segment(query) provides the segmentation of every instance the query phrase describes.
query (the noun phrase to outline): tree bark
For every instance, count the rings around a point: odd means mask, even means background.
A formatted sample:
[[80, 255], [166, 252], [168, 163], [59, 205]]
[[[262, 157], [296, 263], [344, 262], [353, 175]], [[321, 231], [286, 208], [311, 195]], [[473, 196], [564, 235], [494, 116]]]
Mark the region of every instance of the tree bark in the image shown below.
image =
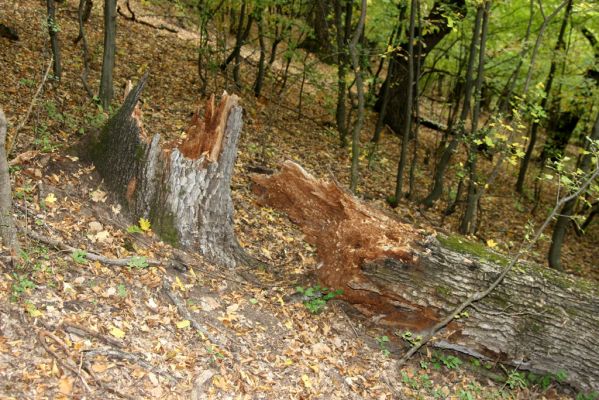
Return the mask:
[[[424, 334], [466, 298], [488, 287], [502, 272], [506, 259], [475, 244], [465, 244], [456, 238], [438, 240], [424, 236], [412, 226], [399, 222], [396, 217], [362, 203], [335, 184], [317, 180], [296, 164], [288, 161], [279, 173], [271, 176], [256, 175], [252, 178], [259, 203], [282, 210], [302, 229], [308, 242], [316, 246], [322, 265], [316, 273], [323, 285], [344, 291], [343, 297], [368, 315], [384, 316], [379, 321], [396, 329], [406, 329], [416, 334]], [[459, 351], [477, 357], [511, 364], [540, 373], [566, 372], [568, 382], [583, 390], [599, 389], [599, 347], [595, 346], [599, 338], [599, 288], [597, 284], [534, 265], [521, 264], [509, 272], [500, 286], [467, 310], [468, 314], [452, 322], [435, 339], [435, 346]], [[478, 255], [459, 253], [467, 249]]]
[[[576, 204], [579, 199], [573, 199], [564, 205], [556, 221], [552, 235], [550, 248], [548, 255], [548, 262], [550, 267], [561, 271], [563, 268], [561, 264], [561, 250], [566, 237], [567, 229], [570, 224], [572, 216], [574, 213]], [[590, 151], [589, 154], [584, 154], [576, 168], [586, 173], [590, 172], [593, 156], [592, 149], [587, 146], [591, 143], [587, 143], [585, 150]], [[589, 137], [591, 141], [595, 141], [599, 140], [599, 112], [594, 123], [593, 131]]]
[[113, 98], [113, 71], [115, 62], [116, 44], [116, 0], [105, 0], [104, 11], [104, 49], [99, 96], [101, 104], [104, 110], [108, 110]]
[[[394, 52], [393, 57], [396, 64], [392, 75], [388, 75], [386, 79], [391, 82], [388, 106], [385, 121], [395, 132], [402, 132], [404, 128], [407, 105], [405, 93], [407, 93], [408, 87], [410, 83], [407, 78], [408, 62], [405, 57], [407, 43], [403, 43], [399, 51]], [[421, 44], [423, 50], [420, 55], [420, 62], [422, 66], [427, 55], [452, 29], [448, 24], [448, 20], [447, 15], [450, 10], [455, 12], [456, 19], [461, 19], [465, 16], [464, 0], [440, 0], [435, 2], [429, 14], [425, 20], [425, 26], [428, 25], [427, 33], [421, 35], [418, 31], [416, 36], [420, 38]], [[381, 105], [377, 104], [377, 108]]]
[[58, 37], [59, 27], [56, 21], [55, 12], [55, 4], [54, 0], [47, 0], [47, 22], [53, 56], [53, 71], [54, 79], [59, 80], [61, 79], [62, 72], [61, 59], [60, 46], [58, 41]]
[[[553, 83], [556, 74], [557, 68], [558, 57], [557, 53], [565, 47], [564, 36], [569, 19], [572, 10], [573, 0], [568, 0], [563, 20], [560, 29], [549, 71], [544, 87], [546, 95], [541, 100], [540, 107], [548, 113], [547, 107], [548, 99], [550, 96]], [[523, 193], [525, 179], [530, 161], [532, 157], [538, 134], [539, 120], [532, 123], [529, 142], [524, 156], [521, 161], [515, 189], [517, 193]]]
[[212, 261], [230, 267], [251, 261], [236, 240], [233, 227], [233, 206], [231, 197], [230, 182], [236, 156], [236, 148], [242, 125], [242, 110], [235, 95], [223, 94], [220, 104], [216, 105], [213, 96], [207, 104], [204, 119], [195, 114], [187, 131], [187, 139], [178, 146], [171, 145], [159, 146], [160, 135], [147, 136], [141, 120], [141, 111], [136, 105], [148, 76], [144, 76], [134, 89], [130, 91], [124, 103], [115, 116], [109, 120], [98, 137], [93, 140], [91, 147], [91, 157], [106, 184], [133, 218], [146, 218], [152, 222], [152, 229], [160, 235], [163, 240], [199, 252]]
[[19, 250], [19, 245], [12, 216], [12, 206], [11, 185], [5, 145], [7, 132], [7, 121], [1, 107], [0, 109], [0, 251], [3, 245], [7, 247], [13, 252], [12, 256], [16, 256]]

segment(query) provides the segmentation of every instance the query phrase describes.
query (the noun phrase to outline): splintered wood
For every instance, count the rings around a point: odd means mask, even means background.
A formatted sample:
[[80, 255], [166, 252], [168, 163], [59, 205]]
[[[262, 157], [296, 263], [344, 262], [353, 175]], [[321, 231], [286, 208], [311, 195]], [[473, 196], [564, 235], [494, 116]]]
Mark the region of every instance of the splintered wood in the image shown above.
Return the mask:
[[330, 288], [343, 289], [345, 298], [351, 302], [368, 306], [371, 312], [384, 312], [389, 320], [400, 321], [403, 325], [420, 330], [429, 326], [437, 319], [433, 311], [405, 301], [402, 297], [375, 284], [362, 273], [362, 266], [379, 260], [393, 260], [405, 268], [419, 268], [413, 252], [415, 241], [422, 237], [417, 230], [380, 210], [365, 205], [334, 183], [317, 180], [296, 163], [286, 161], [280, 172], [271, 176], [255, 175], [251, 178], [255, 184], [253, 189], [260, 203], [284, 211], [294, 223], [298, 224], [306, 236], [306, 240], [317, 247], [318, 254], [324, 265], [317, 272], [319, 279]]
[[200, 117], [201, 113], [199, 108], [193, 117], [190, 125], [186, 132], [187, 138], [178, 148], [186, 158], [193, 159], [198, 159], [201, 155], [206, 154], [208, 161], [212, 162], [218, 159], [221, 149], [227, 121], [231, 108], [237, 105], [238, 101], [238, 97], [224, 92], [219, 104], [215, 107], [215, 98], [214, 94], [206, 104], [204, 118]]

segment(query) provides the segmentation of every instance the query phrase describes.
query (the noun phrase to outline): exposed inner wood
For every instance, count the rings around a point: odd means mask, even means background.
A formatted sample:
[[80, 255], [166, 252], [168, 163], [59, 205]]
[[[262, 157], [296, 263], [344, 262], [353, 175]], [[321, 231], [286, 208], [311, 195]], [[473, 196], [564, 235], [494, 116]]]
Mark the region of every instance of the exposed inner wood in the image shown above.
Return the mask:
[[[329, 287], [344, 290], [344, 298], [353, 303], [362, 311], [398, 332], [426, 333], [439, 319], [444, 317], [470, 295], [485, 290], [503, 270], [503, 266], [472, 255], [445, 248], [433, 236], [425, 237], [417, 230], [382, 211], [361, 202], [335, 184], [316, 179], [295, 163], [287, 161], [275, 175], [253, 175], [254, 191], [260, 203], [284, 211], [303, 231], [308, 242], [316, 246], [322, 265], [316, 272], [322, 283]], [[540, 266], [521, 264], [510, 271], [500, 286], [468, 309], [466, 314], [450, 323], [433, 341], [435, 346], [459, 351], [475, 356], [503, 362], [541, 373], [566, 372], [570, 383], [584, 390], [599, 388], [599, 323], [599, 287], [596, 283], [557, 272]], [[489, 259], [505, 260], [496, 255]]]

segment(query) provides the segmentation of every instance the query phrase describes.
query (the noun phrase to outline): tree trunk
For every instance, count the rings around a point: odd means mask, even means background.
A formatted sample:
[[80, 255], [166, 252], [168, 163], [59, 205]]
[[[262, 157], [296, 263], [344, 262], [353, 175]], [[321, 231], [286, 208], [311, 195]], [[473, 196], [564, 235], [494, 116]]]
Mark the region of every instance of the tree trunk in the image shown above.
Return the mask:
[[[503, 257], [480, 246], [456, 238], [442, 239], [443, 245], [432, 237], [425, 238], [412, 226], [399, 222], [396, 217], [362, 203], [336, 185], [315, 179], [298, 165], [287, 161], [280, 173], [270, 176], [254, 175], [254, 190], [260, 203], [286, 212], [292, 221], [300, 226], [308, 242], [316, 246], [322, 265], [316, 272], [323, 285], [344, 291], [343, 297], [367, 314], [379, 317], [382, 323], [397, 329], [406, 329], [416, 334], [424, 334], [472, 293], [486, 289], [502, 271]], [[468, 309], [468, 314], [454, 321], [436, 336], [435, 345], [469, 354], [480, 358], [503, 362], [541, 373], [565, 372], [569, 383], [584, 390], [599, 389], [599, 348], [596, 344], [599, 339], [599, 285], [534, 265], [521, 264], [510, 272], [499, 287]], [[466, 249], [478, 255], [460, 254]]]
[[[569, 19], [572, 10], [573, 0], [568, 0], [564, 16], [558, 36], [551, 63], [550, 68], [544, 88], [546, 95], [541, 99], [540, 107], [547, 112], [547, 107], [548, 99], [551, 94], [551, 90], [557, 69], [558, 56], [557, 53], [565, 47], [564, 36]], [[520, 164], [519, 172], [515, 189], [517, 193], [523, 193], [525, 179], [530, 161], [532, 157], [538, 134], [539, 122], [535, 120], [531, 127], [531, 132], [529, 142], [524, 156]]]
[[105, 0], [104, 11], [104, 49], [99, 96], [101, 104], [104, 110], [108, 110], [114, 95], [113, 90], [113, 71], [115, 62], [116, 44], [116, 0]]
[[257, 14], [258, 26], [258, 30], [260, 50], [260, 55], [259, 60], [258, 71], [254, 85], [254, 94], [257, 98], [260, 96], [265, 76], [266, 68], [265, 69], [266, 55], [266, 49], [264, 27], [264, 22], [261, 9]]
[[[563, 268], [561, 264], [561, 251], [566, 235], [568, 226], [570, 225], [572, 215], [574, 214], [576, 203], [578, 199], [573, 199], [564, 205], [555, 223], [548, 255], [548, 262], [550, 267], [561, 271]], [[588, 154], [584, 154], [577, 166], [577, 168], [585, 173], [588, 173], [592, 166], [593, 153], [591, 152]], [[599, 112], [594, 123], [593, 131], [590, 136], [590, 141], [595, 141], [599, 140]], [[585, 150], [592, 150], [587, 145]]]
[[53, 71], [54, 79], [60, 80], [62, 72], [60, 48], [58, 38], [59, 27], [56, 21], [55, 12], [55, 4], [54, 0], [47, 0], [47, 22], [53, 56]]
[[491, 1], [489, 0], [479, 6], [483, 10], [483, 16], [480, 42], [479, 59], [477, 77], [474, 91], [475, 97], [475, 101], [472, 119], [472, 127], [469, 140], [470, 145], [469, 148], [467, 166], [469, 174], [468, 191], [466, 206], [459, 229], [461, 234], [474, 234], [478, 225], [476, 220], [478, 205], [482, 192], [481, 184], [478, 180], [477, 166], [478, 150], [478, 146], [476, 142], [478, 138], [478, 126], [481, 107], [482, 89], [484, 77], [485, 50], [486, 46], [489, 16]]
[[135, 88], [130, 91], [124, 103], [115, 116], [110, 119], [91, 146], [91, 155], [96, 167], [106, 184], [133, 218], [146, 218], [152, 222], [152, 229], [166, 241], [181, 247], [198, 251], [212, 261], [232, 268], [239, 263], [251, 261], [238, 244], [233, 229], [233, 207], [230, 188], [230, 182], [236, 156], [236, 148], [242, 125], [242, 108], [237, 105], [238, 99], [225, 93], [219, 105], [214, 104], [214, 95], [207, 104], [203, 121], [196, 112], [187, 131], [187, 139], [177, 147], [173, 145], [159, 146], [160, 135], [148, 136], [141, 122], [141, 111], [136, 105], [147, 77], [145, 75]]
[[[405, 123], [404, 119], [406, 114], [407, 104], [405, 93], [407, 93], [410, 83], [407, 78], [408, 62], [405, 57], [407, 43], [405, 43], [399, 51], [394, 52], [393, 57], [396, 64], [392, 75], [388, 75], [386, 79], [391, 81], [389, 100], [385, 121], [395, 132], [402, 132], [404, 128]], [[426, 33], [422, 35], [418, 31], [417, 35], [420, 39], [423, 50], [420, 56], [420, 64], [424, 65], [424, 60], [427, 55], [452, 29], [448, 25], [447, 15], [449, 11], [454, 11], [458, 14], [452, 16], [456, 19], [463, 18], [465, 13], [464, 4], [464, 0], [440, 0], [435, 2], [429, 14], [425, 20], [424, 26], [429, 26]], [[380, 109], [380, 102], [376, 107]], [[379, 100], [383, 97], [379, 95]]]
[[7, 156], [5, 146], [7, 131], [7, 121], [1, 107], [0, 110], [0, 251], [3, 245], [10, 249], [14, 253], [12, 256], [18, 255], [19, 245], [12, 216], [12, 209], [11, 186]]
[[[448, 133], [453, 135], [451, 140], [444, 150], [436, 166], [433, 181], [433, 186], [429, 195], [421, 201], [426, 207], [430, 207], [442, 196], [444, 183], [443, 184], [446, 171], [449, 166], [451, 159], [457, 148], [462, 137], [465, 133], [464, 125], [469, 114], [473, 83], [473, 74], [479, 37], [480, 28], [482, 23], [483, 10], [479, 5], [477, 12], [473, 29], [472, 39], [470, 45], [464, 88], [464, 98], [457, 130], [460, 132], [453, 132], [453, 126], [448, 124]], [[460, 87], [459, 82], [456, 85], [456, 102], [459, 104]], [[456, 114], [459, 107], [455, 109]]]
[[330, 28], [328, 20], [331, 9], [331, 1], [314, 0], [311, 6], [311, 10], [308, 22], [313, 31], [313, 35], [309, 35], [306, 39], [302, 41], [299, 47], [307, 50], [318, 55], [318, 56], [323, 62], [330, 63], [334, 61], [334, 49], [331, 44], [330, 35]]
[[[403, 183], [405, 166], [407, 162], [407, 158], [411, 129], [413, 109], [414, 66], [414, 44], [415, 34], [416, 12], [417, 3], [416, 0], [411, 0], [407, 55], [407, 89], [404, 93], [406, 99], [406, 103], [404, 119], [404, 125], [401, 130], [402, 140], [400, 156], [396, 178], [396, 185], [393, 199], [391, 203], [394, 208], [398, 205], [403, 195]], [[418, 56], [421, 56], [421, 51]]]

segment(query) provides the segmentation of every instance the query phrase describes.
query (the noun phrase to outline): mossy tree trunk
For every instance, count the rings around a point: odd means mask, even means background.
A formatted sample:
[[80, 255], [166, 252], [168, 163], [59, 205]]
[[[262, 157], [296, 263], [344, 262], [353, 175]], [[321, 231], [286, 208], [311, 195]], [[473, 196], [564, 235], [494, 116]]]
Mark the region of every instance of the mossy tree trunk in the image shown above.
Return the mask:
[[145, 76], [128, 94], [121, 108], [107, 123], [92, 145], [92, 158], [97, 169], [108, 187], [117, 197], [132, 217], [150, 219], [153, 228], [164, 240], [187, 249], [198, 251], [212, 261], [232, 268], [239, 263], [251, 261], [236, 240], [233, 227], [233, 208], [230, 185], [236, 154], [236, 148], [242, 125], [242, 111], [236, 96], [224, 94], [219, 105], [215, 104], [214, 95], [208, 102], [203, 120], [196, 112], [187, 131], [187, 138], [178, 146], [170, 145], [160, 146], [160, 135], [149, 136], [143, 127], [141, 111], [137, 105], [146, 80]]
[[[481, 246], [455, 238], [439, 241], [431, 237], [426, 237], [412, 226], [399, 222], [393, 215], [363, 204], [335, 184], [317, 180], [296, 164], [286, 161], [280, 173], [270, 176], [256, 175], [254, 189], [260, 203], [285, 211], [292, 221], [300, 226], [309, 242], [316, 246], [322, 265], [317, 271], [318, 278], [329, 288], [343, 289], [345, 298], [367, 314], [380, 317], [380, 322], [401, 331], [406, 330], [423, 335], [470, 295], [485, 290], [500, 275], [507, 260]], [[484, 359], [503, 362], [541, 373], [566, 372], [568, 382], [582, 389], [599, 389], [599, 312], [599, 285], [548, 269], [531, 265], [519, 265], [512, 270], [496, 290], [467, 309], [467, 313], [449, 324], [433, 341], [436, 346], [459, 351]]]

